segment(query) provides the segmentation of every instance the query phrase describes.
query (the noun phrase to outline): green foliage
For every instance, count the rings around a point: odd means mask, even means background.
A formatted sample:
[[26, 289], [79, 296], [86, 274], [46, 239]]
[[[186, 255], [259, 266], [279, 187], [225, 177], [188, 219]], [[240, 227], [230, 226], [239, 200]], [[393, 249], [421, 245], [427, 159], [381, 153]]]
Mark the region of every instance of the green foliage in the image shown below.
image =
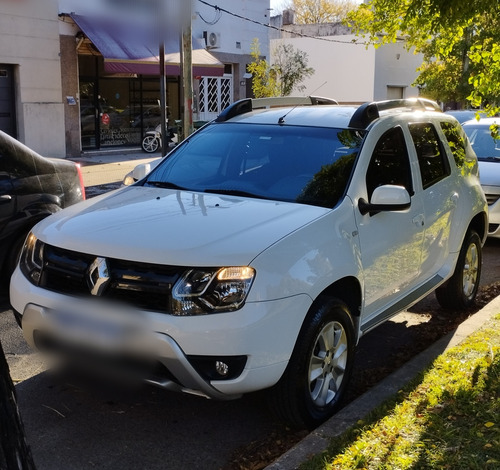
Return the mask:
[[248, 65], [248, 70], [252, 75], [252, 89], [256, 98], [280, 96], [289, 96], [294, 89], [301, 91], [305, 88], [299, 84], [306, 78], [314, 74], [314, 69], [307, 66], [308, 62], [308, 58], [307, 53], [296, 49], [290, 44], [279, 44], [274, 52], [275, 60], [271, 66], [266, 60], [261, 57], [258, 39], [255, 38], [252, 43], [252, 50], [251, 55], [254, 61]]
[[306, 52], [296, 49], [290, 44], [282, 43], [277, 46], [274, 52], [274, 62], [272, 66], [280, 89], [280, 96], [289, 96], [295, 87], [299, 91], [303, 91], [304, 86], [299, 85], [304, 79], [314, 74], [314, 69], [307, 66], [308, 62], [308, 56]]
[[468, 100], [475, 106], [495, 106], [500, 93], [500, 33], [499, 4], [498, 0], [478, 0], [466, 2], [462, 0], [372, 0], [370, 4], [364, 4], [357, 10], [350, 13], [347, 22], [359, 34], [375, 45], [394, 42], [403, 37], [408, 47], [424, 54], [424, 63], [420, 69], [421, 73], [416, 83], [425, 87], [425, 95], [442, 101], [453, 100], [461, 102]]
[[251, 56], [253, 60], [248, 66], [248, 70], [252, 75], [252, 90], [256, 98], [279, 96], [279, 89], [275, 72], [270, 66], [266, 60], [261, 57], [260, 52], [259, 42], [257, 38], [255, 38], [252, 43], [251, 50]]

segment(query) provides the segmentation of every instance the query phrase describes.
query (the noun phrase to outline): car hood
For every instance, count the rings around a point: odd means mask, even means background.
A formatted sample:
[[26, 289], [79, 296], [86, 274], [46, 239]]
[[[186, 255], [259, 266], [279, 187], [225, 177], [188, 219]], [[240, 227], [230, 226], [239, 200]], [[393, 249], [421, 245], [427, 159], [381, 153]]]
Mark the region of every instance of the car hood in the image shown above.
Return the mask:
[[293, 231], [330, 211], [324, 208], [297, 204], [194, 192], [132, 186], [73, 206], [49, 217], [36, 226], [34, 234], [44, 242], [73, 251], [114, 258], [151, 263], [187, 266], [200, 266], [245, 265], [250, 263], [258, 254], [277, 241]]
[[500, 186], [500, 160], [496, 161], [479, 161], [480, 181], [482, 186]]

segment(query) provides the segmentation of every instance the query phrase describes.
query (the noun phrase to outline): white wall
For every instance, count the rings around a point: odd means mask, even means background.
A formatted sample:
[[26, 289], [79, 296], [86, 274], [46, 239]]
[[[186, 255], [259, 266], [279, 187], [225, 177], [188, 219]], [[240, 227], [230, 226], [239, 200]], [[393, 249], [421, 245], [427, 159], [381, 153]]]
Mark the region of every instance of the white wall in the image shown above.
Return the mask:
[[317, 39], [307, 38], [281, 39], [271, 41], [271, 63], [273, 56], [273, 50], [281, 42], [291, 43], [295, 48], [308, 53], [308, 66], [314, 68], [315, 74], [300, 84], [307, 88], [302, 92], [296, 92], [295, 95], [312, 95], [329, 97], [344, 103], [359, 103], [373, 99], [374, 80], [375, 52], [372, 48], [367, 50], [363, 45], [355, 45], [351, 43], [355, 36], [347, 35], [326, 37], [325, 39], [333, 40], [341, 42], [329, 42]]
[[[213, 25], [206, 24], [203, 19], [209, 22], [218, 18], [214, 9], [194, 0], [193, 7], [193, 35], [199, 38], [203, 37], [203, 31], [220, 33], [220, 47], [213, 50], [217, 52], [240, 54], [251, 54], [251, 44], [254, 38], [259, 38], [261, 54], [265, 56], [269, 56], [268, 43], [268, 28], [236, 17], [226, 13], [222, 13], [218, 22]], [[210, 3], [228, 11], [264, 24], [269, 24], [270, 0], [206, 0]], [[240, 49], [236, 46], [240, 43]]]
[[58, 0], [25, 0], [21, 2], [0, 2], [0, 63], [15, 65], [17, 127], [19, 140], [43, 155], [55, 157], [65, 157], [64, 109], [62, 103], [61, 72], [59, 54], [60, 48], [58, 18]]
[[273, 49], [281, 42], [291, 43], [295, 48], [308, 53], [308, 65], [315, 69], [314, 75], [300, 84], [306, 87], [304, 91], [293, 93], [303, 95], [316, 95], [334, 98], [343, 103], [361, 103], [374, 100], [384, 100], [388, 98], [387, 91], [388, 87], [401, 87], [404, 91], [404, 98], [418, 96], [418, 89], [411, 86], [417, 76], [416, 68], [422, 64], [422, 56], [406, 51], [403, 43], [390, 44], [382, 46], [377, 49], [371, 46], [367, 48], [363, 45], [351, 44], [352, 40], [360, 39], [353, 35], [324, 36], [328, 41], [310, 38], [277, 39], [271, 41], [271, 63], [273, 59]]
[[376, 51], [376, 58], [374, 74], [375, 78], [374, 91], [374, 100], [384, 100], [388, 98], [387, 93], [387, 87], [390, 86], [404, 88], [404, 94], [403, 98], [418, 97], [419, 90], [411, 85], [417, 77], [416, 69], [422, 64], [423, 58], [422, 54], [415, 54], [406, 50], [403, 43], [388, 44], [381, 47]]

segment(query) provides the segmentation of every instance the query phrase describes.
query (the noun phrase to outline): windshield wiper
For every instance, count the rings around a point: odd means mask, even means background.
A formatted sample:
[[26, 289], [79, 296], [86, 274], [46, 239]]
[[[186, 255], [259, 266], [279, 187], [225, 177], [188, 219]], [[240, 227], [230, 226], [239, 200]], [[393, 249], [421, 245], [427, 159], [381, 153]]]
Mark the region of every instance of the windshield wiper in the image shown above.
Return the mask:
[[209, 188], [211, 189], [205, 189], [204, 192], [207, 193], [219, 194], [235, 196], [247, 197], [263, 199], [267, 199], [266, 197], [261, 195], [255, 194], [251, 192], [235, 189], [215, 189]]
[[146, 181], [146, 184], [160, 188], [169, 189], [184, 190], [188, 190], [188, 188], [183, 187], [171, 182], [165, 181]]
[[500, 161], [500, 156], [482, 156], [477, 158], [479, 159], [477, 160], [482, 161]]

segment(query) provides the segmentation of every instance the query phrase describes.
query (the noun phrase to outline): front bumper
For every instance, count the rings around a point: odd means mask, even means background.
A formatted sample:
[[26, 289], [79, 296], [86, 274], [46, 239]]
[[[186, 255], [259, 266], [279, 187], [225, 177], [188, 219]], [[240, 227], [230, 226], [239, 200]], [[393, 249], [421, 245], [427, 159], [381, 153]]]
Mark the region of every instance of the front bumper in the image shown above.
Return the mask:
[[[12, 307], [22, 315], [22, 327], [25, 338], [32, 347], [39, 348], [46, 338], [58, 337], [68, 343], [78, 344], [101, 352], [131, 356], [160, 364], [166, 374], [143, 374], [142, 381], [173, 391], [181, 391], [218, 399], [232, 399], [246, 393], [270, 387], [278, 381], [285, 369], [291, 354], [304, 317], [310, 306], [309, 296], [302, 295], [276, 301], [248, 303], [241, 309], [235, 312], [193, 317], [179, 317], [151, 312], [127, 310], [129, 322], [125, 322], [128, 330], [135, 332], [131, 341], [115, 341], [109, 321], [113, 322], [122, 311], [113, 306], [114, 314], [106, 315], [104, 328], [94, 328], [101, 321], [101, 311], [109, 310], [107, 305], [97, 302], [81, 304], [76, 299], [39, 288], [31, 284], [17, 268], [12, 278], [10, 292]], [[246, 356], [245, 366], [238, 376], [220, 380], [208, 379], [193, 363], [192, 357], [201, 358], [223, 359]], [[91, 318], [82, 323], [86, 332], [68, 325], [72, 322], [59, 320], [58, 313], [69, 310], [89, 312]]]

